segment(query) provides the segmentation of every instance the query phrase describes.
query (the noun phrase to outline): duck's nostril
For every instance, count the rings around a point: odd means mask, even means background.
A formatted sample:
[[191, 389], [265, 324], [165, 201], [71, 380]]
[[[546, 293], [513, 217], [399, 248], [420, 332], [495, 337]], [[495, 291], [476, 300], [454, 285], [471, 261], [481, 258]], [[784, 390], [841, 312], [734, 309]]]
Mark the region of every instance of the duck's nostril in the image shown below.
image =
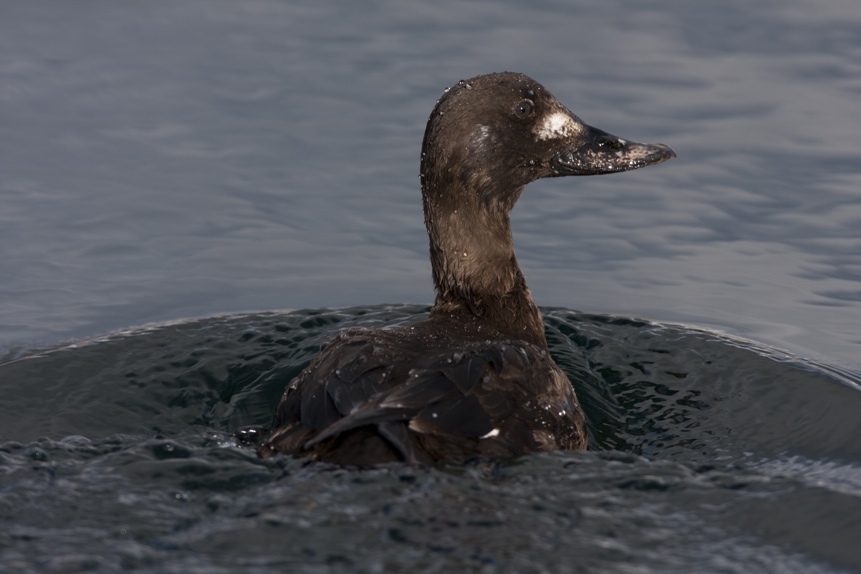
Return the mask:
[[606, 147], [614, 151], [622, 149], [624, 144], [621, 140], [614, 138], [612, 139], [608, 139], [600, 143], [601, 147]]

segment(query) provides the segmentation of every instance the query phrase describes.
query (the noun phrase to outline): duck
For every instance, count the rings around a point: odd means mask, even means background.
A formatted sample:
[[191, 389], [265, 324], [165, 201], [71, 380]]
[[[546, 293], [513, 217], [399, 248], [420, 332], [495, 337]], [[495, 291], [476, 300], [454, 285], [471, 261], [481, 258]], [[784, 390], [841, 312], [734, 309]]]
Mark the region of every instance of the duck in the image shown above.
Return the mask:
[[446, 90], [433, 109], [426, 126], [420, 159], [420, 182], [436, 299], [425, 321], [388, 328], [349, 328], [332, 337], [304, 370], [290, 382], [276, 408], [269, 435], [257, 449], [263, 459], [280, 454], [345, 466], [365, 467], [397, 462], [421, 465], [516, 458], [530, 453], [559, 450], [581, 451], [589, 446], [584, 413], [571, 382], [550, 355], [541, 315], [516, 260], [509, 216], [526, 185], [541, 178], [605, 174], [628, 171], [663, 162], [676, 155], [667, 145], [634, 143], [585, 124], [538, 82], [521, 73], [503, 72], [472, 77]]

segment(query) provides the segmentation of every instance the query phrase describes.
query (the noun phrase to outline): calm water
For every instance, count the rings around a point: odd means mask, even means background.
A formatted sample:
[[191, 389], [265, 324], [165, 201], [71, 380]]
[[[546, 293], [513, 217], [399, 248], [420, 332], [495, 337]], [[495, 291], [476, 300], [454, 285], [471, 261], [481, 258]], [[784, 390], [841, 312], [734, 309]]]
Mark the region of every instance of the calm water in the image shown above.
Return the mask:
[[[31, 570], [292, 571], [580, 571], [836, 572], [861, 570], [861, 329], [861, 6], [855, 0], [682, 3], [444, 2], [427, 4], [381, 1], [361, 4], [247, 1], [122, 4], [99, 1], [0, 4], [0, 357], [0, 568]], [[432, 294], [417, 179], [420, 142], [428, 113], [444, 87], [468, 76], [504, 69], [528, 72], [591, 124], [631, 140], [667, 142], [680, 157], [662, 166], [615, 176], [539, 181], [526, 190], [512, 218], [518, 255], [537, 301], [551, 311], [546, 322], [554, 353], [588, 405], [594, 451], [530, 457], [512, 464], [428, 470], [397, 467], [362, 473], [258, 459], [229, 438], [237, 426], [266, 423], [284, 386], [329, 336], [345, 325], [416, 320], [424, 308], [375, 305], [431, 303]], [[345, 308], [339, 312], [273, 310]]]

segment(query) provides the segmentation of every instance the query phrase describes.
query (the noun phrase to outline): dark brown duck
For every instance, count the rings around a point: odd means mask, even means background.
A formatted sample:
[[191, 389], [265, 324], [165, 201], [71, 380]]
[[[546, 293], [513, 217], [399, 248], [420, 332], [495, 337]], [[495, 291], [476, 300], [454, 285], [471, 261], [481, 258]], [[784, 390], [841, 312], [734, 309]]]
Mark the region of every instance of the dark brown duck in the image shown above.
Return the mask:
[[587, 443], [583, 413], [569, 380], [549, 355], [542, 319], [516, 261], [509, 222], [510, 213], [526, 184], [541, 178], [621, 172], [662, 162], [676, 155], [666, 145], [634, 143], [606, 133], [582, 122], [538, 83], [525, 75], [505, 72], [480, 76], [458, 83], [441, 97], [428, 120], [421, 156], [421, 185], [436, 300], [427, 320], [416, 325], [385, 329], [349, 329], [330, 340], [307, 368], [291, 382], [277, 408], [269, 438], [259, 449], [264, 458], [279, 453], [350, 465], [369, 465], [394, 461], [423, 464], [483, 457], [512, 457], [535, 451], [586, 449]]

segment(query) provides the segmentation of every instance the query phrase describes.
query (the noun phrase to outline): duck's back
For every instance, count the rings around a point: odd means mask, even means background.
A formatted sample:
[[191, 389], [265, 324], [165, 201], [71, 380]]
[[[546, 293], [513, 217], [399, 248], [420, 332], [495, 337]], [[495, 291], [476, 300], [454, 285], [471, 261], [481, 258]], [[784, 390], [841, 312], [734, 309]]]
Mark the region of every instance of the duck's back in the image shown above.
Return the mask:
[[496, 338], [486, 339], [462, 331], [454, 338], [449, 330], [423, 325], [390, 329], [353, 329], [344, 331], [325, 345], [320, 355], [289, 385], [277, 409], [270, 438], [260, 449], [263, 457], [279, 452], [342, 464], [367, 465], [393, 461], [431, 463], [443, 460], [462, 461], [476, 456], [493, 458], [508, 457], [536, 451], [586, 448], [583, 416], [570, 383], [543, 347], [523, 341]]

